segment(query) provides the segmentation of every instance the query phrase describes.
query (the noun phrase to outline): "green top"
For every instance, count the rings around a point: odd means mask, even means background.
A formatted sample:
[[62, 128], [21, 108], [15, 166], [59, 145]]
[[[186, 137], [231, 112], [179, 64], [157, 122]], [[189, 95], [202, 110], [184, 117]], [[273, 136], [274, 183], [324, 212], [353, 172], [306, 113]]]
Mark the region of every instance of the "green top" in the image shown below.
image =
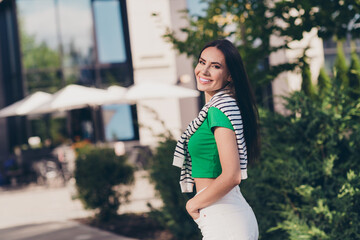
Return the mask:
[[202, 124], [191, 137], [188, 143], [188, 150], [190, 154], [192, 161], [192, 177], [197, 178], [216, 178], [221, 174], [222, 170], [221, 166], [217, 147], [215, 139], [213, 132], [213, 127], [224, 127], [229, 129], [234, 130], [233, 126], [227, 116], [219, 109], [214, 107], [210, 107], [208, 111], [208, 115]]

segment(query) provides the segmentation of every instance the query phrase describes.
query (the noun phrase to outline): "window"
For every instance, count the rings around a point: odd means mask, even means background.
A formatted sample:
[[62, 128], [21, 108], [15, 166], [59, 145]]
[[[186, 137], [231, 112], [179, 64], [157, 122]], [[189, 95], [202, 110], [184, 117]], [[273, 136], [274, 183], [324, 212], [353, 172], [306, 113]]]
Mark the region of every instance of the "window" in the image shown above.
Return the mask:
[[126, 61], [126, 54], [124, 38], [124, 33], [122, 23], [120, 8], [120, 3], [116, 0], [110, 1], [94, 1], [94, 12], [96, 33], [96, 37], [98, 49], [98, 59], [100, 63], [120, 63]]
[[24, 69], [24, 76], [28, 94], [40, 90], [52, 93], [69, 84], [77, 84], [97, 86], [107, 86], [114, 83], [126, 87], [133, 84], [132, 71], [132, 65], [129, 50], [126, 12], [123, 6], [126, 0], [111, 0], [103, 1], [97, 0], [93, 1], [89, 0], [16, 0], [19, 26], [18, 26], [21, 37], [22, 60]]
[[105, 130], [105, 137], [106, 141], [120, 141], [137, 139], [137, 129], [134, 125], [134, 122], [132, 117], [133, 113], [133, 109], [130, 105], [124, 104], [119, 105], [117, 104], [113, 104], [111, 105], [107, 105], [103, 107], [103, 115]]
[[[42, 91], [53, 93], [69, 84], [78, 84], [90, 86], [105, 87], [114, 84], [127, 87], [133, 84], [133, 74], [130, 50], [126, 11], [126, 0], [16, 0], [18, 26], [22, 56], [23, 73], [27, 95], [36, 91]], [[103, 108], [106, 140], [132, 140], [138, 138], [137, 128], [133, 123], [136, 116], [134, 107], [127, 105], [110, 105]], [[93, 140], [95, 132], [93, 130], [99, 127], [91, 125], [92, 119], [88, 115], [89, 109], [83, 109], [70, 111], [72, 132], [72, 136], [78, 136], [83, 139], [87, 138]], [[34, 131], [44, 136], [43, 129], [36, 127], [40, 124], [32, 124]], [[65, 121], [56, 120], [61, 126]]]
[[58, 47], [59, 45], [59, 39], [57, 36], [55, 16], [55, 2], [51, 1], [31, 0], [33, 1], [23, 0], [17, 0], [18, 20], [18, 26], [20, 34], [20, 41], [22, 52], [22, 61], [29, 92], [33, 92], [32, 89], [45, 90], [52, 92], [60, 88], [62, 84], [61, 69], [61, 54]]
[[91, 3], [87, 0], [58, 0], [59, 24], [59, 28], [62, 45], [63, 55], [63, 66], [66, 68], [70, 68], [76, 66], [88, 66], [94, 64], [94, 42], [92, 36], [93, 31], [92, 27]]

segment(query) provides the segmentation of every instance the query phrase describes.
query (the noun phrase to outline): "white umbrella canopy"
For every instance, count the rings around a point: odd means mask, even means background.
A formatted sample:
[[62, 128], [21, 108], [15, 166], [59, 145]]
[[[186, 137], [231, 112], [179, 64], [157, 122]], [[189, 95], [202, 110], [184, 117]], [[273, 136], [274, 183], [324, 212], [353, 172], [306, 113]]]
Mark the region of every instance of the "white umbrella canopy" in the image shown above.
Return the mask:
[[106, 99], [104, 99], [103, 104], [111, 104], [124, 103], [128, 103], [128, 102], [125, 98], [126, 93], [128, 89], [127, 88], [114, 85], [107, 88], [108, 95]]
[[108, 87], [107, 90], [110, 94], [120, 96], [118, 97], [123, 97], [127, 90], [127, 88], [115, 85]]
[[50, 101], [52, 97], [52, 95], [44, 92], [38, 91], [28, 96], [23, 99], [12, 104], [0, 110], [0, 117], [4, 117], [15, 116], [25, 115], [32, 111], [36, 109], [40, 106]]
[[89, 106], [95, 106], [103, 104], [108, 100], [109, 96], [108, 92], [103, 89], [88, 87], [77, 85], [72, 84], [65, 87], [57, 92], [53, 94], [51, 101], [41, 106], [37, 109], [28, 114], [40, 114], [53, 112], [60, 111], [64, 111], [68, 110], [77, 109]]
[[197, 97], [201, 94], [196, 90], [191, 89], [174, 85], [162, 83], [143, 83], [141, 84], [136, 84], [130, 87], [129, 88], [125, 95], [125, 99], [131, 101], [148, 100], [152, 99], [173, 98], [182, 98]]

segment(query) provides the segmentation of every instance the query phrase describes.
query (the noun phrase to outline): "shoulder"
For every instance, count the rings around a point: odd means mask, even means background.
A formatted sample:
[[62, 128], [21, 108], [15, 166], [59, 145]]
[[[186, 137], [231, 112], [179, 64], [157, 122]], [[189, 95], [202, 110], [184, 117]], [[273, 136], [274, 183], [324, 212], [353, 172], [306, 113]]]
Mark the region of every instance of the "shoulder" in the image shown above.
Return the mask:
[[211, 116], [218, 117], [216, 116], [221, 117], [226, 117], [226, 116], [218, 107], [212, 106], [211, 106], [208, 111], [208, 115]]
[[233, 130], [233, 129], [232, 125], [229, 119], [219, 108], [213, 106], [209, 108], [208, 113], [208, 120], [210, 128], [217, 127], [223, 127], [228, 128]]
[[225, 111], [226, 109], [224, 108], [229, 108], [229, 107], [237, 109], [239, 109], [237, 105], [237, 103], [235, 98], [227, 94], [223, 94], [223, 95], [216, 96], [212, 102], [210, 106], [213, 107], [215, 107], [219, 109], [223, 112], [226, 113]]
[[226, 118], [226, 115], [219, 109], [213, 106], [211, 106], [208, 111], [208, 118], [210, 121], [218, 118], [223, 118], [225, 116]]

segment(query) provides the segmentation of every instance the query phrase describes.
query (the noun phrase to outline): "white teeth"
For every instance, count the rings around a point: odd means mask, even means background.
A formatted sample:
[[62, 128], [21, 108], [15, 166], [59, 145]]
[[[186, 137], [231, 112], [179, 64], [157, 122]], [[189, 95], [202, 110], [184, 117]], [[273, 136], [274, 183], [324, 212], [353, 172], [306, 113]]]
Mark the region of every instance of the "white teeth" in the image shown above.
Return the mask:
[[203, 78], [198, 78], [200, 79], [200, 81], [205, 82], [209, 82], [211, 81]]

